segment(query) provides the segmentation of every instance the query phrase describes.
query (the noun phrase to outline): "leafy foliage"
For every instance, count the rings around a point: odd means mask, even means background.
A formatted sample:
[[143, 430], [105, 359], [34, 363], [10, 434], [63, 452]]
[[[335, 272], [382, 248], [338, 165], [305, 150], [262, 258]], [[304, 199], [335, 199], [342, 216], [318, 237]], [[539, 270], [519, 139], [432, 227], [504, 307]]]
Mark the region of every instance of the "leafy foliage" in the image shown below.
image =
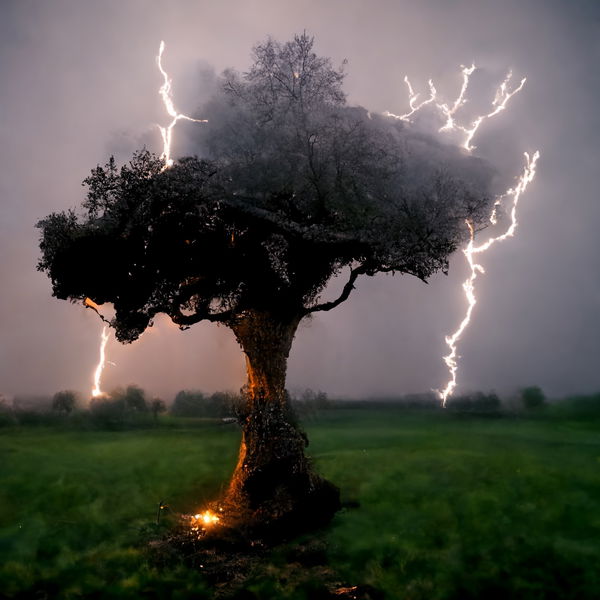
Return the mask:
[[236, 405], [239, 401], [239, 397], [227, 392], [216, 392], [209, 396], [199, 391], [182, 390], [178, 392], [171, 407], [170, 412], [172, 415], [182, 417], [219, 417], [232, 416]]
[[67, 415], [71, 413], [75, 408], [77, 404], [77, 395], [75, 392], [68, 390], [58, 392], [53, 396], [52, 405], [52, 409], [57, 412], [66, 414]]
[[145, 391], [137, 385], [129, 385], [126, 389], [120, 388], [113, 389], [108, 396], [102, 396], [92, 399], [90, 406], [90, 412], [92, 419], [97, 426], [112, 428], [120, 428], [127, 425], [131, 425], [138, 422], [142, 424], [146, 421], [142, 418], [148, 414], [148, 406]]
[[150, 409], [152, 413], [155, 420], [157, 419], [159, 414], [167, 412], [167, 408], [165, 403], [162, 399], [158, 398], [154, 398], [150, 404]]
[[[81, 216], [72, 211], [51, 214], [37, 224], [41, 231], [39, 270], [49, 273], [55, 297], [76, 301], [91, 297], [96, 303], [113, 302], [116, 313], [111, 323], [119, 340], [129, 342], [137, 338], [161, 311], [182, 328], [204, 319], [228, 324], [252, 309], [290, 319], [333, 308], [348, 297], [358, 276], [390, 271], [412, 274], [424, 280], [436, 271], [446, 269], [448, 256], [466, 235], [465, 219], [479, 223], [490, 200], [491, 169], [479, 160], [413, 132], [402, 123], [346, 104], [342, 86], [344, 73], [313, 52], [313, 39], [303, 34], [284, 44], [269, 39], [254, 49], [254, 62], [248, 73], [224, 72], [217, 95], [203, 109], [210, 122], [199, 130], [197, 144], [203, 158], [185, 157], [166, 170], [163, 160], [145, 150], [136, 153], [130, 162], [119, 169], [112, 157], [105, 167], [98, 166], [84, 182], [88, 192]], [[349, 279], [337, 301], [319, 303], [319, 296], [331, 277], [349, 269]]]
[[521, 392], [521, 399], [523, 404], [526, 409], [533, 410], [543, 408], [546, 404], [546, 398], [544, 393], [539, 386], [529, 386], [531, 387], [524, 388]]

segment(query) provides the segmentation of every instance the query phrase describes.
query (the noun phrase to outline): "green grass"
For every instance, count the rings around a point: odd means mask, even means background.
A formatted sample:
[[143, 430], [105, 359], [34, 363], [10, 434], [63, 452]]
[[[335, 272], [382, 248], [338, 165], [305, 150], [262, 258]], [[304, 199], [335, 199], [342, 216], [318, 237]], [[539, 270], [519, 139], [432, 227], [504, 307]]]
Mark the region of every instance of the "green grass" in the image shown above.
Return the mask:
[[212, 427], [187, 429], [157, 429], [116, 432], [77, 432], [38, 428], [4, 430], [0, 436], [0, 591], [7, 595], [38, 589], [67, 598], [86, 597], [96, 594], [123, 597], [136, 597], [144, 587], [160, 591], [173, 577], [172, 586], [183, 597], [190, 591], [190, 597], [204, 588], [199, 578], [190, 573], [159, 573], [145, 567], [142, 541], [148, 527], [155, 523], [158, 502], [165, 501], [179, 512], [193, 512], [206, 501], [217, 495], [233, 466], [239, 437], [231, 428], [228, 432]]
[[[368, 583], [385, 592], [388, 599], [583, 599], [600, 598], [600, 419], [566, 414], [524, 419], [461, 418], [455, 415], [391, 409], [366, 410], [340, 409], [326, 412], [306, 426], [311, 442], [309, 449], [321, 474], [340, 485], [344, 500], [359, 501], [360, 507], [341, 511], [326, 534], [331, 562], [348, 583]], [[62, 430], [58, 428], [28, 427], [0, 429], [0, 596], [81, 598], [210, 597], [199, 575], [183, 568], [158, 572], [147, 564], [142, 543], [155, 526], [157, 502], [164, 500], [179, 512], [193, 512], [218, 493], [233, 468], [239, 437], [234, 427], [196, 426], [185, 428], [164, 427], [116, 432]], [[254, 587], [259, 598], [304, 598], [266, 577]]]

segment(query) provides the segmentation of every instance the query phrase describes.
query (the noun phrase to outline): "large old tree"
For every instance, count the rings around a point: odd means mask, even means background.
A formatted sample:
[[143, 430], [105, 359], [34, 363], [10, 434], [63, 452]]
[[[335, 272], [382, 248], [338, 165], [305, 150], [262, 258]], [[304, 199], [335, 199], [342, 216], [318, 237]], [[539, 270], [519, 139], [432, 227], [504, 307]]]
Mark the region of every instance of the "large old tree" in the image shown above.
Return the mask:
[[[481, 161], [412, 131], [405, 123], [347, 105], [342, 86], [344, 74], [313, 52], [313, 40], [303, 34], [284, 44], [269, 40], [255, 47], [252, 66], [247, 73], [224, 72], [212, 100], [201, 109], [209, 124], [198, 127], [198, 156], [182, 158], [166, 169], [162, 159], [144, 150], [134, 155], [130, 163], [118, 169], [113, 159], [104, 167], [97, 167], [84, 182], [88, 191], [80, 215], [73, 211], [52, 214], [40, 222], [42, 256], [38, 267], [50, 276], [56, 298], [114, 304], [115, 314], [111, 324], [121, 342], [133, 342], [162, 312], [183, 329], [206, 319], [231, 328], [246, 357], [245, 408], [240, 416], [243, 434], [239, 458], [226, 499], [255, 520], [266, 523], [328, 519], [338, 507], [338, 489], [316, 475], [304, 453], [306, 439], [290, 415], [285, 389], [287, 359], [299, 322], [318, 311], [330, 311], [348, 298], [358, 277], [385, 272], [411, 274], [422, 280], [447, 267], [448, 258], [467, 235], [465, 219], [477, 226], [488, 212], [491, 171]], [[336, 275], [343, 282], [338, 297], [323, 299], [326, 284]]]

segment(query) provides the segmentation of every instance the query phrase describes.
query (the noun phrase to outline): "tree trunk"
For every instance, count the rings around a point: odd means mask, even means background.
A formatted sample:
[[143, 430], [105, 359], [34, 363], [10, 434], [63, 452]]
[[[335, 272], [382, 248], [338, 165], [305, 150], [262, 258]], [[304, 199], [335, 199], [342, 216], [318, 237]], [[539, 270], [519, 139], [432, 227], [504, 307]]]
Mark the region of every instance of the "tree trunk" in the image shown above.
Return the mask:
[[229, 324], [246, 356], [247, 380], [245, 391], [245, 404], [240, 415], [242, 438], [238, 461], [227, 495], [228, 503], [244, 513], [246, 520], [264, 533], [275, 533], [282, 536], [327, 524], [339, 507], [339, 489], [316, 474], [304, 453], [308, 440], [295, 421], [285, 388], [287, 360], [300, 317], [281, 318], [267, 312], [251, 311]]

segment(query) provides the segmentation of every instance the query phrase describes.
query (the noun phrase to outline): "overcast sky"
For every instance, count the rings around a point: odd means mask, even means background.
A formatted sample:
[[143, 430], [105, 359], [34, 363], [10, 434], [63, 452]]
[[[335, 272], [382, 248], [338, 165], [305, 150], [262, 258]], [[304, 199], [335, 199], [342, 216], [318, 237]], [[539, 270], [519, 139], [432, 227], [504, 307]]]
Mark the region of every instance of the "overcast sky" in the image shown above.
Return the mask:
[[[598, 197], [600, 64], [600, 5], [597, 1], [337, 0], [154, 1], [148, 0], [2, 0], [0, 14], [0, 394], [50, 394], [68, 388], [88, 393], [98, 354], [101, 323], [91, 310], [52, 298], [49, 280], [35, 269], [39, 251], [35, 222], [51, 212], [77, 206], [83, 197], [82, 180], [97, 163], [104, 163], [112, 152], [121, 162], [143, 143], [160, 153], [157, 124], [167, 121], [157, 90], [161, 83], [154, 59], [161, 39], [167, 44], [163, 63], [173, 79], [174, 102], [182, 112], [194, 113], [203, 95], [201, 72], [210, 65], [218, 72], [231, 65], [243, 71], [249, 64], [251, 47], [269, 35], [284, 41], [305, 29], [316, 37], [316, 50], [338, 64], [348, 58], [346, 87], [350, 102], [377, 111], [405, 112], [408, 106], [404, 74], [420, 89], [430, 76], [450, 100], [460, 89], [460, 65], [475, 63], [487, 77], [501, 79], [508, 68], [528, 79], [524, 90], [474, 140], [480, 153], [519, 173], [522, 151], [541, 151], [537, 178], [523, 197], [516, 237], [495, 247], [481, 259], [487, 273], [478, 280], [479, 303], [459, 349], [459, 389], [509, 392], [525, 385], [539, 385], [551, 396], [600, 391], [600, 202]], [[359, 281], [353, 297], [334, 311], [317, 315], [299, 329], [290, 358], [288, 387], [322, 389], [335, 396], [359, 397], [417, 392], [443, 387], [447, 379], [444, 337], [460, 323], [465, 305], [461, 284], [467, 274], [463, 255], [452, 256], [450, 276], [436, 275], [428, 286], [409, 276], [381, 276]], [[110, 340], [103, 389], [135, 383], [169, 400], [178, 389], [238, 390], [244, 379], [244, 359], [229, 329], [204, 323], [182, 333], [161, 319], [135, 344], [124, 346]], [[187, 131], [175, 129], [176, 153], [184, 148]]]

